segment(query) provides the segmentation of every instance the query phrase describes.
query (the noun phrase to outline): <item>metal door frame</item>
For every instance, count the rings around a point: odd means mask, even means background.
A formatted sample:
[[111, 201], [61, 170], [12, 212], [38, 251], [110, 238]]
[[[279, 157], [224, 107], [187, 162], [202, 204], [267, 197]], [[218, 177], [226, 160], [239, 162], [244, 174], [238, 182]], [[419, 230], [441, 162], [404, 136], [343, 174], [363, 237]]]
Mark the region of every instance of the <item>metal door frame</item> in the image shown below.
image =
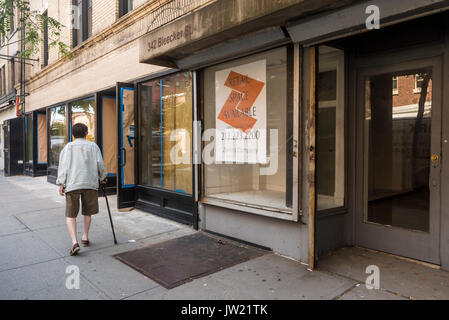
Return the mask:
[[[141, 141], [140, 128], [141, 94], [141, 90], [142, 86], [145, 82], [163, 78], [183, 71], [175, 69], [170, 69], [135, 81], [136, 97], [135, 121], [136, 139], [136, 147], [135, 151], [136, 165], [136, 208], [147, 211], [159, 216], [185, 224], [190, 225], [197, 230], [198, 228], [198, 204], [195, 198], [195, 193], [198, 186], [196, 178], [198, 173], [197, 166], [192, 163], [192, 194], [184, 194], [158, 187], [143, 186], [140, 182], [140, 175], [141, 171], [140, 156], [141, 151], [139, 146]], [[192, 119], [195, 120], [197, 116], [196, 113], [197, 96], [196, 89], [196, 72], [192, 72]], [[195, 135], [191, 142], [192, 154], [192, 161], [195, 157], [194, 152]], [[194, 124], [192, 123], [193, 131], [195, 130]]]
[[[117, 203], [118, 209], [122, 209], [132, 207], [135, 205], [135, 190], [136, 184], [124, 186], [124, 165], [123, 160], [127, 157], [123, 156], [127, 153], [123, 153], [123, 108], [122, 110], [123, 102], [123, 89], [132, 89], [134, 93], [133, 101], [134, 105], [134, 119], [136, 114], [136, 95], [137, 97], [135, 86], [133, 83], [126, 83], [118, 82], [116, 85], [116, 89], [117, 125], [117, 162]], [[136, 183], [136, 175], [135, 172], [137, 159], [134, 157], [134, 178]], [[136, 147], [134, 147], [134, 155], [136, 154]], [[136, 129], [134, 129], [134, 134], [136, 138]], [[136, 143], [136, 139], [133, 142]]]
[[[355, 191], [354, 238], [355, 244], [434, 263], [440, 264], [440, 224], [441, 210], [440, 206], [441, 184], [441, 164], [437, 172], [431, 169], [430, 178], [437, 179], [437, 190], [431, 186], [429, 217], [430, 221], [429, 234], [422, 232], [396, 228], [388, 228], [384, 226], [364, 223], [366, 196], [365, 184], [366, 178], [366, 170], [364, 142], [365, 137], [364, 130], [364, 79], [368, 76], [390, 72], [418, 69], [431, 66], [433, 83], [431, 141], [431, 154], [436, 152], [441, 156], [441, 145], [442, 83], [442, 69], [443, 63], [440, 45], [435, 47], [385, 54], [380, 57], [369, 57], [358, 60], [355, 64], [356, 87], [353, 92], [355, 103], [356, 122], [354, 127], [356, 135], [355, 156], [355, 169], [354, 173], [355, 183], [354, 193]], [[433, 252], [427, 247], [423, 246], [415, 252], [410, 252], [412, 246], [419, 248], [419, 242], [428, 241], [432, 248], [437, 245]], [[401, 245], [398, 239], [408, 239]], [[382, 237], [378, 236], [382, 233]]]

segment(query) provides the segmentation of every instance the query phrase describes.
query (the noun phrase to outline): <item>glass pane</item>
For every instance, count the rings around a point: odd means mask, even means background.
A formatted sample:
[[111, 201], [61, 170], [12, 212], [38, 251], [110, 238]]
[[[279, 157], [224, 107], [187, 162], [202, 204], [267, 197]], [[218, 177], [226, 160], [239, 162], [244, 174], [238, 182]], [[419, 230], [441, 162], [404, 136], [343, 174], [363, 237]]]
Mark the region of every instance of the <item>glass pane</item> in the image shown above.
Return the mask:
[[75, 22], [76, 41], [76, 45], [77, 45], [84, 41], [86, 39], [83, 39], [83, 15], [82, 0], [78, 0], [77, 4], [78, 16]]
[[[429, 232], [429, 194], [431, 111], [432, 105], [432, 71], [428, 69], [406, 72], [385, 74], [371, 77], [366, 80], [366, 149], [368, 165], [368, 202], [367, 221], [392, 226]], [[419, 75], [420, 83], [418, 92], [415, 87], [415, 75]], [[397, 93], [393, 93], [393, 81], [397, 77]]]
[[[288, 83], [287, 49], [284, 47], [205, 69], [204, 77], [204, 125], [206, 130], [203, 138], [205, 142], [203, 159], [204, 163], [204, 193], [206, 197], [265, 208], [271, 208], [288, 213], [291, 212], [292, 178], [292, 162], [291, 151], [292, 139], [293, 109], [287, 102]], [[215, 137], [208, 138], [211, 134]]]
[[344, 55], [342, 51], [337, 49], [322, 46], [320, 48], [319, 64], [320, 68], [317, 79], [318, 102], [317, 127], [316, 139], [317, 149], [316, 161], [317, 163], [316, 178], [317, 198], [317, 206], [318, 210], [322, 210], [340, 207], [344, 206], [345, 182], [345, 161], [344, 120], [345, 116], [344, 95]]
[[[71, 124], [72, 126], [78, 123], [84, 123], [88, 128], [88, 134], [85, 139], [90, 141], [95, 142], [96, 127], [95, 118], [95, 102], [93, 97], [88, 99], [82, 100], [71, 103], [69, 105], [71, 109]], [[72, 136], [71, 140], [74, 141], [74, 137]]]
[[140, 183], [144, 185], [163, 188], [169, 190], [188, 194], [192, 194], [192, 149], [191, 145], [192, 129], [192, 83], [191, 74], [187, 72], [182, 72], [145, 83], [141, 85], [140, 132], [141, 162]]
[[135, 169], [134, 165], [135, 143], [135, 125], [134, 121], [135, 117], [134, 98], [134, 88], [121, 88], [121, 108], [122, 130], [122, 140], [121, 144], [122, 150], [122, 177], [123, 183], [122, 187], [131, 187], [135, 185]]
[[67, 142], [66, 106], [63, 105], [58, 107], [52, 108], [49, 110], [50, 116], [50, 128], [49, 132], [50, 136], [49, 138], [50, 142], [50, 146], [49, 165], [56, 168], [59, 164], [59, 156], [61, 151]]
[[26, 134], [26, 159], [25, 159], [27, 163], [33, 164], [33, 118], [32, 114], [29, 114], [25, 116]]

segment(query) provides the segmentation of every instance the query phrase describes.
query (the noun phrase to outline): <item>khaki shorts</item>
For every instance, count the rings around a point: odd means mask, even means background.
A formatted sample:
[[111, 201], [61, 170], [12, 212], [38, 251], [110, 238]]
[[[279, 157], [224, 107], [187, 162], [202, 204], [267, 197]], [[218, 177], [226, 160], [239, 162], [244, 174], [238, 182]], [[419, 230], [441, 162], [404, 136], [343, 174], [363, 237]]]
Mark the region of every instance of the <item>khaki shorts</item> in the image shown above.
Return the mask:
[[99, 212], [98, 199], [98, 191], [91, 189], [80, 189], [82, 190], [77, 190], [66, 193], [66, 217], [73, 218], [77, 218], [80, 206], [80, 199], [81, 197], [82, 209], [82, 215], [89, 216], [93, 215]]

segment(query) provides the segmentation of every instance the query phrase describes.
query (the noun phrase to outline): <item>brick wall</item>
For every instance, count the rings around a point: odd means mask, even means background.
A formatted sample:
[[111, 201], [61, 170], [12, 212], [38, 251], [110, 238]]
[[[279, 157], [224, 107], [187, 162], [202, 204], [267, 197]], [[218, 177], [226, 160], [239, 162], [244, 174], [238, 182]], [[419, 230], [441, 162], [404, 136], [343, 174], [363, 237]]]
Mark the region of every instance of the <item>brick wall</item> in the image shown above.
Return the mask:
[[[395, 107], [411, 105], [418, 104], [420, 97], [420, 91], [415, 89], [415, 75], [406, 75], [404, 76], [398, 76], [398, 89], [397, 94], [393, 94], [393, 106]], [[428, 91], [426, 98], [426, 102], [432, 102], [432, 83], [430, 80], [429, 84]]]
[[94, 0], [92, 10], [93, 10], [92, 17], [92, 35], [96, 35], [105, 29], [110, 26], [115, 22], [118, 15], [118, 6], [119, 0]]

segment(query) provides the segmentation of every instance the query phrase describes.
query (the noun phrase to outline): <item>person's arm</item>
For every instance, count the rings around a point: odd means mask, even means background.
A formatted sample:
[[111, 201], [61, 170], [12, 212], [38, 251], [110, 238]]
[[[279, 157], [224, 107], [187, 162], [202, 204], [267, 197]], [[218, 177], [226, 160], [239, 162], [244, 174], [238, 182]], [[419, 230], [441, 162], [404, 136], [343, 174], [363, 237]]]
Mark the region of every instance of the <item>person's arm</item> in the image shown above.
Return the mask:
[[59, 191], [60, 195], [64, 195], [64, 190], [66, 186], [67, 178], [67, 149], [68, 148], [64, 147], [59, 157], [58, 176], [56, 182], [57, 185], [59, 185]]
[[106, 169], [105, 166], [103, 158], [100, 150], [98, 146], [96, 144], [96, 156], [97, 162], [98, 174], [100, 182], [105, 182], [107, 177]]

